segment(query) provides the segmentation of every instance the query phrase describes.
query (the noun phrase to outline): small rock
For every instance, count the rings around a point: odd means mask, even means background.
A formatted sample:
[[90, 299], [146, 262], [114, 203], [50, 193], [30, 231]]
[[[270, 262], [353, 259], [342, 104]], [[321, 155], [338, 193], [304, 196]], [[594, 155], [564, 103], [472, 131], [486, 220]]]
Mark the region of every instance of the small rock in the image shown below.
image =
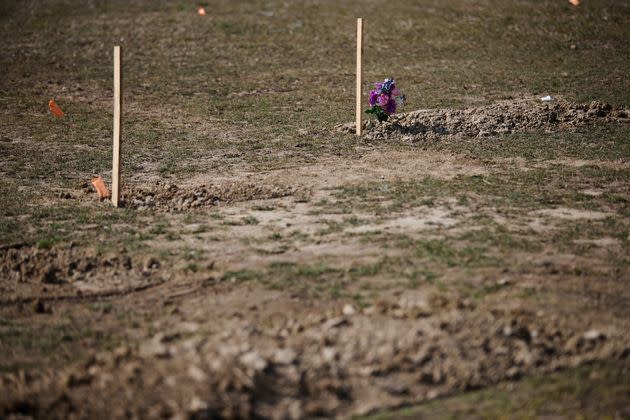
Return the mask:
[[203, 382], [207, 380], [207, 376], [203, 370], [198, 367], [194, 365], [191, 365], [188, 369], [188, 376], [192, 379], [198, 382]]
[[208, 409], [208, 406], [206, 402], [205, 402], [197, 396], [195, 394], [192, 399], [190, 403], [188, 408], [190, 412], [194, 413], [204, 411]]
[[409, 393], [409, 387], [403, 384], [395, 383], [388, 383], [383, 386], [384, 388], [389, 394], [394, 395], [400, 396], [401, 395], [408, 395]]
[[279, 349], [274, 353], [273, 357], [273, 361], [278, 364], [285, 365], [293, 364], [296, 359], [296, 352], [289, 348], [285, 348], [283, 349]]
[[512, 379], [517, 379], [521, 376], [521, 372], [519, 368], [514, 366], [514, 367], [509, 368], [506, 373], [507, 378]]
[[598, 330], [593, 329], [584, 333], [583, 336], [584, 340], [589, 341], [595, 341], [602, 340], [606, 339], [606, 335], [600, 331]]
[[329, 363], [335, 360], [337, 354], [336, 350], [332, 347], [324, 347], [322, 350], [322, 357], [324, 361]]
[[507, 286], [512, 284], [512, 281], [506, 278], [502, 278], [498, 280], [496, 284], [499, 286]]
[[247, 367], [255, 371], [260, 371], [264, 370], [267, 366], [267, 362], [257, 351], [251, 351], [244, 354], [240, 357], [240, 362]]
[[160, 262], [154, 257], [150, 256], [146, 258], [145, 259], [143, 265], [144, 270], [149, 270], [156, 269], [160, 267]]
[[437, 398], [438, 396], [439, 398], [440, 393], [438, 390], [434, 389], [433, 389], [429, 391], [428, 391], [426, 396], [427, 400], [432, 400]]
[[343, 307], [342, 311], [343, 315], [350, 316], [354, 315], [356, 312], [356, 311], [353, 305], [349, 304], [345, 304]]

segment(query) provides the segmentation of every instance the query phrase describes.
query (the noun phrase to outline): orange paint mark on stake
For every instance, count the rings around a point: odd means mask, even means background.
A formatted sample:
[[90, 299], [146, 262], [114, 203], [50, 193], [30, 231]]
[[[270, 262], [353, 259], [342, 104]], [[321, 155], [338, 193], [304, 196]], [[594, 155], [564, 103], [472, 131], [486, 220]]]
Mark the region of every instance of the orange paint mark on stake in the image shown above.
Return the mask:
[[110, 198], [110, 193], [104, 181], [101, 176], [95, 176], [97, 177], [93, 177], [91, 182], [98, 194], [100, 199]]
[[49, 108], [52, 113], [57, 117], [62, 117], [65, 115], [64, 113], [54, 100], [55, 99], [51, 99], [49, 102]]
[[198, 14], [201, 16], [205, 16], [206, 15], [206, 11], [204, 7], [200, 7], [198, 10]]

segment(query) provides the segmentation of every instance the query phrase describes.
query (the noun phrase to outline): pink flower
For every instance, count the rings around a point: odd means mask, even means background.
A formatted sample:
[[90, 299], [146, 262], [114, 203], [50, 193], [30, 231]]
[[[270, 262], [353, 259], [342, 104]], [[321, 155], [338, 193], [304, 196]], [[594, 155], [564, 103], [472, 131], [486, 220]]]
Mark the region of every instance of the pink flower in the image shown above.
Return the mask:
[[389, 100], [389, 96], [385, 94], [381, 94], [378, 96], [377, 103], [378, 105], [382, 107], [386, 105], [387, 104]]
[[392, 90], [391, 94], [394, 98], [395, 97], [400, 95], [400, 91], [396, 87]]

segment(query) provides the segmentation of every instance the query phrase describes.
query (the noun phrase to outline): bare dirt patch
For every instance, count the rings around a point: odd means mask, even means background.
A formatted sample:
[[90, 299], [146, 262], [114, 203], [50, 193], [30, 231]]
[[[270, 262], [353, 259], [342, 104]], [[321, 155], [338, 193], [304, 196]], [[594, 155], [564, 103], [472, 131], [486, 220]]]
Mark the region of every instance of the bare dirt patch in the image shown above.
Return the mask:
[[442, 179], [451, 179], [458, 175], [479, 175], [488, 173], [492, 168], [482, 162], [454, 153], [426, 150], [414, 150], [400, 151], [388, 149], [375, 150], [369, 149], [359, 149], [357, 155], [350, 158], [342, 157], [323, 157], [316, 162], [295, 163], [274, 169], [253, 172], [242, 168], [232, 169], [229, 173], [197, 175], [188, 180], [188, 184], [202, 184], [215, 182], [226, 183], [236, 179], [245, 184], [263, 183], [267, 185], [288, 185], [296, 187], [323, 189], [337, 187], [344, 184], [383, 179], [389, 180], [402, 178], [431, 176]]
[[590, 219], [593, 220], [603, 219], [612, 216], [612, 214], [604, 212], [578, 209], [564, 208], [555, 208], [553, 209], [545, 209], [534, 212], [538, 215], [545, 216], [557, 219], [568, 220]]
[[461, 219], [455, 216], [453, 209], [433, 207], [419, 208], [413, 213], [402, 214], [398, 217], [385, 220], [375, 224], [370, 223], [355, 227], [349, 228], [345, 231], [355, 233], [361, 233], [379, 231], [385, 231], [389, 233], [415, 233], [423, 230], [440, 228], [443, 227], [447, 228], [456, 225]]
[[[149, 210], [161, 212], [181, 211], [254, 200], [267, 200], [293, 196], [295, 201], [306, 201], [327, 196], [326, 189], [331, 189], [344, 184], [380, 180], [392, 180], [411, 176], [420, 178], [431, 176], [443, 179], [451, 179], [458, 175], [480, 175], [488, 173], [492, 169], [482, 163], [453, 153], [426, 151], [384, 151], [369, 151], [352, 160], [332, 157], [316, 164], [308, 163], [264, 171], [256, 171], [232, 169], [230, 174], [210, 174], [198, 175], [178, 183], [166, 182], [145, 182], [143, 187], [125, 187], [122, 194], [125, 207], [141, 210]], [[83, 194], [94, 192], [90, 184], [86, 182], [82, 184]], [[60, 196], [67, 192], [74, 199], [76, 191], [61, 190]], [[141, 177], [133, 181], [138, 185], [144, 181]]]

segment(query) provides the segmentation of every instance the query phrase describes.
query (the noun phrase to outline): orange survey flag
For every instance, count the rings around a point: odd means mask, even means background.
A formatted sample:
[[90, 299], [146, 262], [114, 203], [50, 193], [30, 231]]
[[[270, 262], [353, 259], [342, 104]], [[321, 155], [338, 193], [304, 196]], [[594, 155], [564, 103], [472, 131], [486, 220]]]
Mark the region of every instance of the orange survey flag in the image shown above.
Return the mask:
[[63, 117], [64, 115], [64, 113], [54, 100], [55, 99], [51, 99], [49, 102], [49, 108], [52, 113], [57, 117]]
[[580, 0], [569, 0], [569, 4], [570, 3], [574, 6], [579, 6], [580, 2]]
[[206, 15], [206, 11], [204, 7], [200, 7], [198, 10], [198, 14], [201, 16], [205, 16]]
[[98, 194], [99, 198], [103, 199], [108, 198], [110, 197], [110, 193], [102, 177], [100, 176], [96, 176], [94, 177], [93, 177], [91, 182]]

